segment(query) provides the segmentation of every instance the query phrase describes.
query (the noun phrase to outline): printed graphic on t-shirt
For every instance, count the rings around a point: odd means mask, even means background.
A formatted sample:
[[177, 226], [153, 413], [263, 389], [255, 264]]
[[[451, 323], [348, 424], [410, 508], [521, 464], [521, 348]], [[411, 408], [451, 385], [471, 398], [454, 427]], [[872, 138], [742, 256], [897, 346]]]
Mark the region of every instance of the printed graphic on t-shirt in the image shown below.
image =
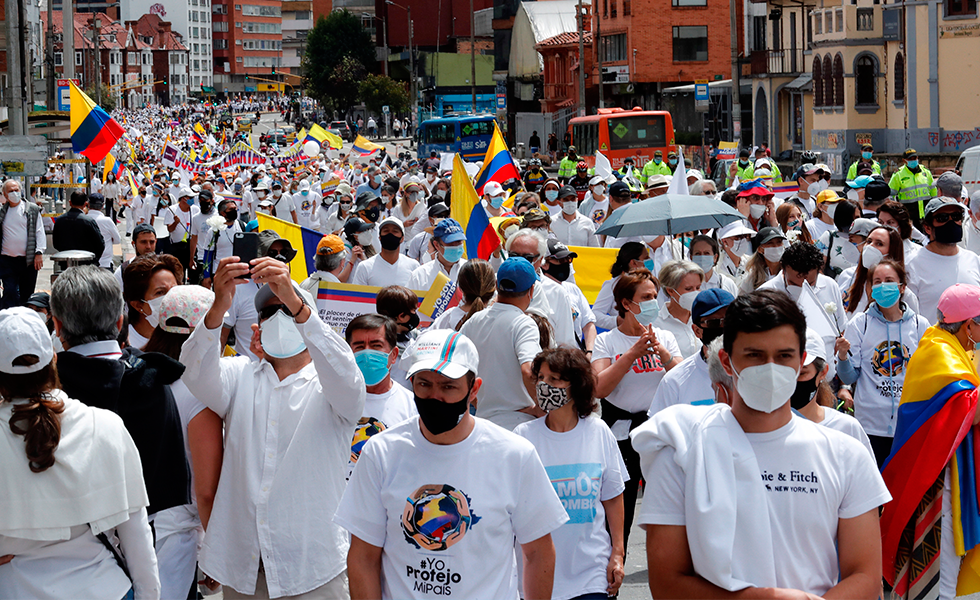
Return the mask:
[[430, 551], [441, 551], [446, 550], [463, 539], [470, 528], [478, 523], [480, 519], [470, 508], [471, 501], [463, 492], [445, 484], [427, 484], [420, 487], [408, 497], [402, 518], [402, 527], [407, 542], [419, 549]]
[[301, 202], [301, 210], [304, 212], [310, 212], [314, 205], [311, 199], [303, 199]]
[[370, 438], [387, 429], [387, 426], [381, 421], [373, 417], [362, 417], [359, 420], [354, 432], [351, 445], [350, 462], [356, 464], [364, 445]]
[[[634, 373], [640, 373], [664, 371], [664, 368], [658, 354], [651, 354], [642, 356], [634, 361], [631, 367]], [[617, 362], [623, 354], [619, 354], [615, 358]]]
[[569, 517], [568, 523], [576, 524], [591, 523], [595, 520], [596, 512], [596, 504], [599, 500], [602, 468], [601, 463], [583, 463], [577, 464], [546, 466], [545, 468], [551, 482], [559, 498]]
[[887, 340], [880, 343], [873, 351], [871, 360], [873, 370], [878, 374], [884, 377], [893, 376], [898, 376], [903, 374], [907, 363], [910, 357], [907, 347], [898, 341], [891, 340]]
[[808, 494], [818, 494], [820, 491], [818, 477], [814, 471], [805, 472], [797, 470], [791, 470], [787, 473], [781, 472], [770, 472], [764, 469], [761, 474], [762, 479], [768, 492], [781, 493]]
[[605, 217], [606, 213], [605, 209], [597, 209], [592, 211], [591, 218], [595, 224], [599, 225], [598, 224], [602, 222]]

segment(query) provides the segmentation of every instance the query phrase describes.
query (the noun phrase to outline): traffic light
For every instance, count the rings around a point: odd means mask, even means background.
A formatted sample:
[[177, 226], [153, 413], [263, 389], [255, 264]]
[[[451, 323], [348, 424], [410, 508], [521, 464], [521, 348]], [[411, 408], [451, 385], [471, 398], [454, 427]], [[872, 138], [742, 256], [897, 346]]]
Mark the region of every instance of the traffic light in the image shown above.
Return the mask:
[[273, 66], [272, 69], [272, 74], [275, 75], [277, 74], [277, 70], [275, 66]]
[[164, 86], [168, 85], [167, 77], [165, 75], [162, 82], [162, 83]]
[[246, 72], [245, 76], [245, 80], [248, 81], [250, 77], [249, 76]]

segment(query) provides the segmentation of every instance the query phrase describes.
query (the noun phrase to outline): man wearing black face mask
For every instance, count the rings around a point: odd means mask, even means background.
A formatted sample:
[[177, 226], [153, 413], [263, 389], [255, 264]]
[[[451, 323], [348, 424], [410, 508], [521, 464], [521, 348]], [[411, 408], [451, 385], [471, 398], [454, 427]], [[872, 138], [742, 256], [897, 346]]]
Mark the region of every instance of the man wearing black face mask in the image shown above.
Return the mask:
[[725, 315], [728, 305], [735, 300], [733, 295], [719, 287], [701, 291], [695, 299], [691, 309], [691, 321], [694, 334], [703, 343], [700, 351], [685, 359], [665, 375], [654, 396], [649, 413], [652, 415], [669, 406], [678, 404], [697, 405], [709, 405], [714, 403], [715, 393], [711, 385], [707, 362], [709, 345], [723, 333]]
[[[419, 415], [390, 429], [364, 446], [333, 521], [351, 533], [348, 567], [351, 597], [382, 597], [382, 586], [394, 598], [419, 597], [418, 590], [461, 597], [517, 598], [519, 592], [513, 539], [520, 544], [524, 563], [523, 598], [551, 598], [555, 552], [550, 533], [569, 519], [535, 451], [528, 441], [469, 413], [483, 381], [477, 376], [480, 359], [476, 347], [465, 335], [451, 330], [437, 330], [424, 333], [417, 341], [408, 370]], [[442, 516], [437, 531], [425, 524], [436, 510]], [[400, 527], [403, 535], [391, 535], [392, 527]]]
[[581, 290], [570, 277], [573, 259], [578, 257], [577, 253], [571, 252], [567, 246], [551, 237], [548, 241], [549, 255], [542, 266], [542, 273], [548, 278], [560, 284], [567, 294], [573, 313], [573, 325], [577, 343], [586, 353], [590, 359], [597, 334], [595, 315]]
[[957, 283], [980, 285], [980, 258], [972, 252], [957, 246], [963, 236], [963, 221], [966, 208], [951, 197], [940, 197], [930, 200], [925, 209], [921, 229], [929, 238], [929, 243], [911, 258], [906, 260], [907, 286], [919, 299], [919, 313], [934, 323], [940, 295], [948, 288]]
[[796, 389], [790, 399], [792, 409], [808, 420], [851, 436], [864, 445], [872, 457], [874, 452], [869, 438], [860, 423], [854, 417], [832, 409], [827, 409], [819, 404], [822, 388], [829, 394], [831, 392], [825, 386], [821, 387], [827, 377], [829, 370], [826, 358], [826, 345], [815, 330], [808, 328], [803, 365], [796, 383]]
[[393, 285], [407, 286], [413, 271], [420, 266], [417, 261], [400, 252], [401, 245], [404, 240], [405, 233], [403, 224], [397, 218], [389, 217], [381, 222], [378, 230], [381, 249], [380, 253], [361, 262], [355, 267], [350, 283], [357, 285], [364, 285], [382, 287]]

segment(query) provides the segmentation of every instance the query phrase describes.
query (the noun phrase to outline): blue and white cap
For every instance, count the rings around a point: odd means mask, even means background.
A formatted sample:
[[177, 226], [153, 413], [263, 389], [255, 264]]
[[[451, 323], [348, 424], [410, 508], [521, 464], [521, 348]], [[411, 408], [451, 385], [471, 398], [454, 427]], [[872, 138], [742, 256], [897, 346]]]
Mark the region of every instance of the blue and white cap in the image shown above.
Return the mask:
[[479, 359], [479, 354], [474, 344], [465, 336], [453, 330], [431, 330], [422, 334], [412, 346], [409, 357], [412, 362], [407, 371], [407, 376], [410, 377], [419, 372], [425, 370], [435, 371], [451, 379], [460, 379], [468, 372], [478, 373]]

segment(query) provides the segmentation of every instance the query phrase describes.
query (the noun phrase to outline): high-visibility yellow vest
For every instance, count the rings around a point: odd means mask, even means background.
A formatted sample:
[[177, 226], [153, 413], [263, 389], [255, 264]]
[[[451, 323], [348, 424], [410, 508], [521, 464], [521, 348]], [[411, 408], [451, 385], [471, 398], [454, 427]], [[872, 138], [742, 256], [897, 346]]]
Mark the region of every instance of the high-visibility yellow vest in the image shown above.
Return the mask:
[[896, 201], [903, 203], [912, 203], [929, 199], [937, 195], [933, 177], [928, 169], [921, 167], [919, 173], [914, 173], [905, 165], [892, 176], [889, 182], [889, 186], [893, 192]]

